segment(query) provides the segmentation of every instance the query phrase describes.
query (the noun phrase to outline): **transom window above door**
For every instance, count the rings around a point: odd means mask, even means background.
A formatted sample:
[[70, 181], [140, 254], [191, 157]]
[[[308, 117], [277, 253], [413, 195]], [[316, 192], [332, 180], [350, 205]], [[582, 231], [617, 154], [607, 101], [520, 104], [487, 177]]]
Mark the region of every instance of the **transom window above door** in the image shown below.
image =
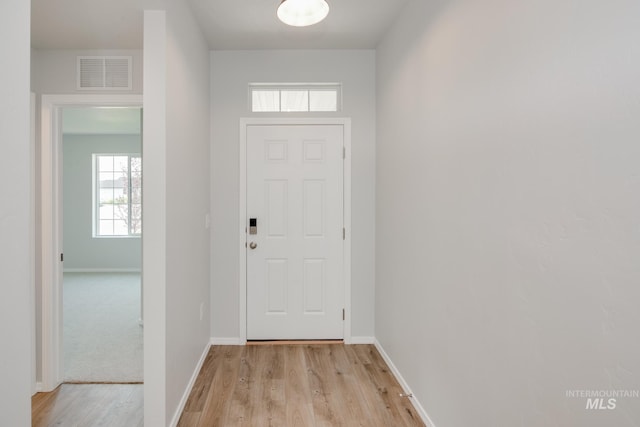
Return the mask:
[[336, 112], [341, 110], [341, 85], [336, 83], [290, 84], [268, 83], [251, 83], [249, 89], [250, 111], [255, 112]]
[[141, 235], [142, 227], [142, 162], [139, 154], [93, 154], [94, 169], [94, 195], [93, 199], [94, 223], [94, 237], [135, 237]]

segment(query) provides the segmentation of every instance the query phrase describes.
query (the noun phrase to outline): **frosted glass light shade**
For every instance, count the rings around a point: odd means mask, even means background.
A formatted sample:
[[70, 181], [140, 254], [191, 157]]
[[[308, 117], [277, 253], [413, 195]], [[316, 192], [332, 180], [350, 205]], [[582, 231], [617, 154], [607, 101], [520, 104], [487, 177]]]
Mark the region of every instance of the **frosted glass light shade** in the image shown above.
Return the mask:
[[283, 22], [288, 25], [301, 27], [315, 24], [323, 20], [329, 14], [329, 4], [324, 0], [282, 0], [277, 10], [277, 17]]

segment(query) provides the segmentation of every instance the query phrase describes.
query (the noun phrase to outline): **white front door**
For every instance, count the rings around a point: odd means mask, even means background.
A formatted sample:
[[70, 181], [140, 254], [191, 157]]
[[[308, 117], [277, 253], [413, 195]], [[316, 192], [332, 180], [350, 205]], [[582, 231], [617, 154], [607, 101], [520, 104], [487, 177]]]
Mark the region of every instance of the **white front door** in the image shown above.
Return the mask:
[[285, 339], [343, 339], [344, 282], [343, 265], [343, 210], [343, 125], [249, 125], [247, 129], [247, 213], [247, 339], [252, 340]]

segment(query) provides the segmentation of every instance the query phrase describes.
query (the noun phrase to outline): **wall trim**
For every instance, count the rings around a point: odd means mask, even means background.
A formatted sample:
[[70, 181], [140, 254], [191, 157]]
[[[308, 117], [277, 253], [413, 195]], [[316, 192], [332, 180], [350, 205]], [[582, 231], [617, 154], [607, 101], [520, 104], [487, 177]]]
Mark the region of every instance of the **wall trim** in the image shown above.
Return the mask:
[[239, 337], [211, 337], [210, 341], [210, 345], [219, 345], [238, 346], [242, 346], [246, 344], [246, 340], [244, 341]]
[[210, 344], [207, 343], [199, 360], [196, 366], [188, 384], [178, 406], [170, 424], [171, 427], [176, 427], [179, 421], [198, 376], [203, 365], [210, 348]]
[[400, 372], [390, 358], [378, 340], [374, 337], [374, 345], [386, 363], [404, 391], [405, 394], [412, 394], [410, 401], [427, 427], [436, 427], [434, 422], [431, 419], [422, 405], [417, 398], [412, 392], [410, 387]]
[[107, 273], [105, 274], [114, 273], [141, 273], [141, 268], [64, 268], [63, 271], [65, 273]]
[[29, 298], [31, 325], [30, 331], [31, 335], [31, 391], [33, 396], [38, 390], [37, 371], [37, 356], [36, 309], [36, 230], [36, 208], [37, 204], [36, 197], [36, 164], [35, 160], [36, 156], [36, 128], [37, 116], [36, 112], [37, 98], [35, 93], [31, 91], [30, 100], [30, 143], [29, 147], [30, 153], [30, 181], [29, 246]]
[[349, 344], [355, 345], [370, 344], [375, 344], [376, 340], [375, 337], [371, 336], [352, 336], [351, 341]]

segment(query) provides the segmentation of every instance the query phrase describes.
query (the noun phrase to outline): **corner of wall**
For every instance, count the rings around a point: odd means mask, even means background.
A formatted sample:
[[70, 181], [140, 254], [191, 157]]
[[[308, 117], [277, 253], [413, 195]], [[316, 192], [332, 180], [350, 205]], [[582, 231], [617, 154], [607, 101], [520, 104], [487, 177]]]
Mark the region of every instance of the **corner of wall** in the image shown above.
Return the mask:
[[421, 403], [411, 390], [411, 388], [382, 346], [378, 340], [374, 338], [374, 345], [388, 366], [402, 388], [405, 394], [410, 400], [416, 410], [427, 427], [436, 427], [435, 423], [431, 419], [424, 408]]

